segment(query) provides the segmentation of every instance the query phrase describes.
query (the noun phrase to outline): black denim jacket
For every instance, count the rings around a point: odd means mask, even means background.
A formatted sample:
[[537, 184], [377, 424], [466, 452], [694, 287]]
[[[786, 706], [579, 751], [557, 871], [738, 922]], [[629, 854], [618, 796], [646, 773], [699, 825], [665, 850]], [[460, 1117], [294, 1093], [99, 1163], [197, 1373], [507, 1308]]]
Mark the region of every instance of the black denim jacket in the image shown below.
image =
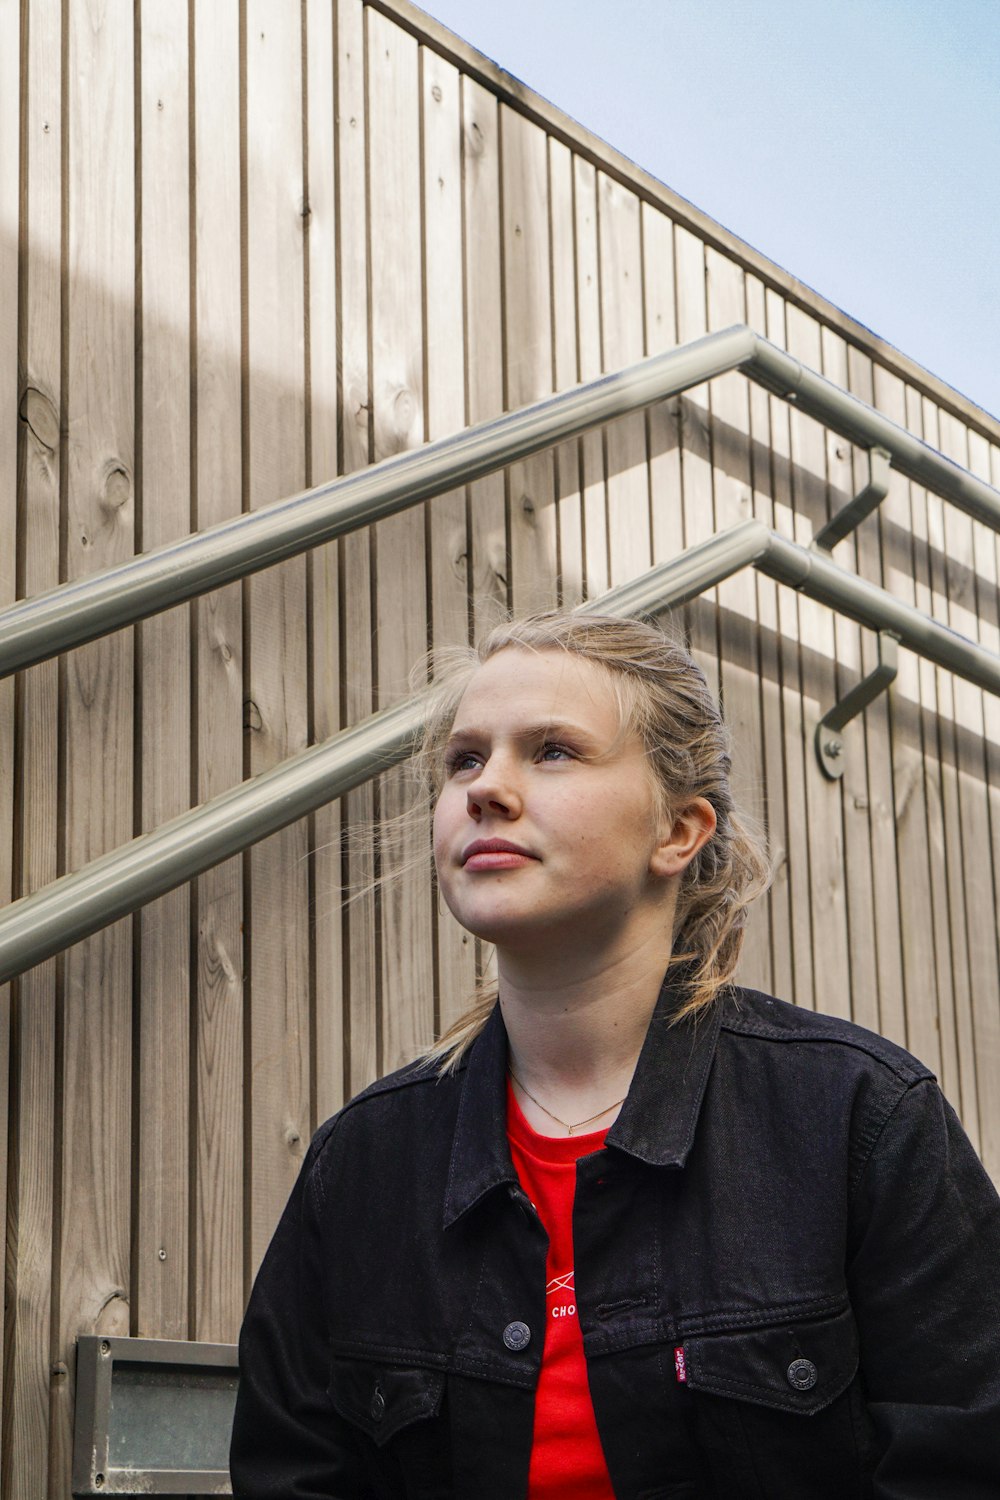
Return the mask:
[[[854, 1026], [744, 990], [731, 990], [697, 1023], [668, 1024], [676, 996], [664, 986], [627, 1100], [602, 1150], [579, 1161], [574, 1215], [575, 1287], [595, 1414], [615, 1493], [624, 1500], [849, 1500], [998, 1500], [1000, 1485], [1000, 1200], [928, 1070], [895, 1046]], [[516, 1500], [526, 1494], [535, 1389], [544, 1338], [546, 1235], [512, 1168], [505, 1130], [505, 1032], [498, 1010], [459, 1071], [446, 1080], [415, 1067], [376, 1083], [319, 1130], [254, 1287], [241, 1339], [241, 1383], [231, 1450], [234, 1493], [241, 1498]]]

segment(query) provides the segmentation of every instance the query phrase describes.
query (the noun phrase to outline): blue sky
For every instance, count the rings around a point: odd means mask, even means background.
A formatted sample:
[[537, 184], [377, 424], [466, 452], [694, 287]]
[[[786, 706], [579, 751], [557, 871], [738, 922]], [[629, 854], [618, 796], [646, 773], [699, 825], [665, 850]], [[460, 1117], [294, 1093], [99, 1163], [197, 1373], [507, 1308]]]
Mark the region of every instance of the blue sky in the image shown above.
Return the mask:
[[1000, 416], [1000, 0], [424, 0], [428, 12], [711, 216], [988, 411]]

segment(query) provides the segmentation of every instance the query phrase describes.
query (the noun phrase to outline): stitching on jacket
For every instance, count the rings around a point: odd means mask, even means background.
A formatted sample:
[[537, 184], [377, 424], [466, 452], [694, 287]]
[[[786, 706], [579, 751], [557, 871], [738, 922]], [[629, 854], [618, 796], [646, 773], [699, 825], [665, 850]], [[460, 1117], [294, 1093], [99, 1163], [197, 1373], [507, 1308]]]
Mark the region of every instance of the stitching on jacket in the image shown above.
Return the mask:
[[735, 1025], [723, 1019], [721, 1029], [738, 1036], [748, 1036], [779, 1043], [792, 1044], [830, 1044], [847, 1047], [860, 1052], [885, 1068], [899, 1078], [908, 1082], [916, 1082], [937, 1076], [921, 1065], [911, 1065], [902, 1060], [885, 1056], [878, 1047], [867, 1045], [864, 1040], [832, 1031], [823, 1030], [792, 1032], [760, 1022], [752, 1021], [742, 1025]]
[[877, 1147], [881, 1141], [889, 1124], [905, 1099], [918, 1087], [924, 1084], [937, 1088], [936, 1082], [932, 1077], [919, 1079], [908, 1087], [902, 1089], [885, 1113], [880, 1123], [872, 1127], [870, 1142], [862, 1157], [849, 1185], [848, 1200], [848, 1210], [850, 1210], [857, 1190]]
[[[689, 1148], [693, 1136], [697, 1120], [703, 1107], [706, 1082], [708, 1074], [716, 1055], [719, 1033], [717, 1032], [714, 1044], [706, 1049], [694, 1088], [692, 1089], [690, 1103], [685, 1120], [684, 1145]], [[696, 1034], [691, 1044], [693, 1050], [697, 1040]], [[723, 1025], [720, 1021], [720, 1032]]]
[[389, 1344], [372, 1343], [355, 1340], [332, 1339], [329, 1344], [331, 1356], [345, 1358], [357, 1356], [373, 1363], [398, 1360], [404, 1361], [413, 1366], [433, 1371], [443, 1370], [447, 1368], [448, 1357], [446, 1353], [435, 1353], [427, 1350]]
[[752, 1396], [756, 1403], [783, 1411], [808, 1413], [830, 1403], [848, 1387], [858, 1367], [856, 1362], [854, 1368], [843, 1380], [843, 1384], [836, 1383], [833, 1391], [823, 1392], [818, 1406], [816, 1402], [818, 1393], [810, 1392], [810, 1402], [796, 1403], [793, 1398], [777, 1399], [777, 1393], [769, 1393], [769, 1387], [733, 1378], [707, 1376], [695, 1366], [692, 1372], [702, 1388], [710, 1392]]
[[326, 1208], [326, 1191], [319, 1168], [322, 1155], [333, 1135], [340, 1118], [339, 1112], [319, 1127], [310, 1145], [309, 1153], [313, 1155], [313, 1161], [309, 1163], [305, 1183], [305, 1191], [314, 1198], [313, 1209], [319, 1216]]
[[789, 1320], [803, 1322], [830, 1314], [836, 1315], [848, 1310], [850, 1305], [846, 1292], [839, 1292], [826, 1297], [782, 1303], [760, 1311], [724, 1310], [707, 1314], [687, 1314], [677, 1320], [678, 1331], [685, 1336], [695, 1337], [702, 1332], [708, 1333], [752, 1329], [776, 1325]]

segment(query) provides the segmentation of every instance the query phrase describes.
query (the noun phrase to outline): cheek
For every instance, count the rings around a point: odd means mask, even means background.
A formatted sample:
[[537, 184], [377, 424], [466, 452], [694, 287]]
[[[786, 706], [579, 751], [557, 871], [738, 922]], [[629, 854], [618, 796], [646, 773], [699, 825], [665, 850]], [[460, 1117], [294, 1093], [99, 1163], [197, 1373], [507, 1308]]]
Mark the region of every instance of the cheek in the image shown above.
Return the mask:
[[456, 798], [454, 788], [447, 784], [442, 789], [435, 804], [432, 821], [432, 839], [435, 864], [439, 869], [445, 861], [457, 829], [458, 822], [464, 811], [464, 797]]

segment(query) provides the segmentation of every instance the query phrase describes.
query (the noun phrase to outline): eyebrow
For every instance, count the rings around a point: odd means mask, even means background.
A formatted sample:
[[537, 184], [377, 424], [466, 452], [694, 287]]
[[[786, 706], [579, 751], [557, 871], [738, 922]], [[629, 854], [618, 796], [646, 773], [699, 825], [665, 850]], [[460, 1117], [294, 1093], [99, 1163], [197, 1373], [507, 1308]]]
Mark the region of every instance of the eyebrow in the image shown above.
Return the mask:
[[[583, 726], [572, 721], [547, 720], [521, 726], [514, 731], [514, 738], [525, 742], [546, 737], [565, 737], [583, 740], [589, 743], [595, 743], [594, 733]], [[482, 741], [490, 738], [491, 731], [471, 724], [452, 731], [446, 745], [475, 740]]]

